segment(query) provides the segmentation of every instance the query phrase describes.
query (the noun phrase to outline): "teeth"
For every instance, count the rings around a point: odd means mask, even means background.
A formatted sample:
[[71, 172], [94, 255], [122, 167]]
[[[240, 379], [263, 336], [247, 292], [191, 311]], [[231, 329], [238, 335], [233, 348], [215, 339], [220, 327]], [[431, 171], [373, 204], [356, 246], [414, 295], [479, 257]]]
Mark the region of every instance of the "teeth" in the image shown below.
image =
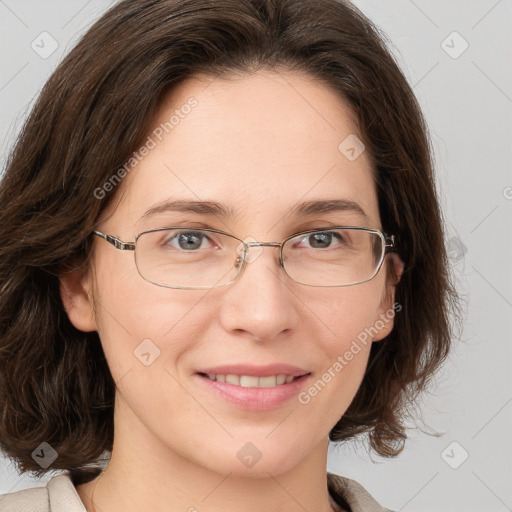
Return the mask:
[[272, 387], [293, 381], [296, 377], [292, 376], [279, 375], [261, 377], [242, 375], [242, 376], [230, 374], [226, 375], [207, 374], [209, 379], [232, 384], [244, 387]]

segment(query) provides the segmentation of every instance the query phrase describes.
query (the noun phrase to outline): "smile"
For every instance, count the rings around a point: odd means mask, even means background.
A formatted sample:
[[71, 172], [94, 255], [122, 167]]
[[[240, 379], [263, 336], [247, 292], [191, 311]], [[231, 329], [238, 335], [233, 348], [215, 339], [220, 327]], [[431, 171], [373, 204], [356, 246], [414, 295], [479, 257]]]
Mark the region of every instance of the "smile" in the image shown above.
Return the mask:
[[195, 375], [201, 385], [220, 399], [226, 401], [239, 408], [251, 411], [261, 411], [273, 409], [283, 405], [298, 395], [312, 377], [311, 373], [296, 376], [279, 374], [277, 375], [257, 376], [226, 374], [212, 374], [200, 372]]
[[229, 374], [225, 375], [221, 374], [200, 374], [206, 376], [211, 380], [219, 382], [224, 382], [242, 387], [256, 387], [263, 388], [274, 387], [291, 382], [299, 377], [282, 375], [260, 376], [239, 375]]

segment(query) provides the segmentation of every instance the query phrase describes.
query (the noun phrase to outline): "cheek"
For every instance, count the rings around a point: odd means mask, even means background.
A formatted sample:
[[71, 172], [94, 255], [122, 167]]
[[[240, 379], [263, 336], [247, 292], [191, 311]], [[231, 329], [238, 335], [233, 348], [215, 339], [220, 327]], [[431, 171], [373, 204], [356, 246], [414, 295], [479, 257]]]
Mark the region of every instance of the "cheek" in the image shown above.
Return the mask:
[[330, 292], [321, 300], [311, 298], [311, 304], [316, 304], [315, 312], [320, 321], [320, 326], [325, 328], [326, 335], [323, 337], [325, 350], [332, 355], [347, 350], [353, 340], [366, 341], [366, 345], [371, 343], [371, 329], [379, 318], [381, 299], [384, 288], [380, 280], [375, 279], [366, 283], [351, 287], [341, 288], [334, 292]]
[[322, 330], [322, 335], [317, 335], [317, 353], [321, 353], [322, 366], [317, 369], [316, 377], [298, 398], [300, 403], [309, 408], [312, 416], [328, 415], [333, 426], [349, 406], [359, 387], [366, 369], [372, 343], [372, 328], [379, 317], [379, 306], [383, 288], [379, 281], [369, 282], [353, 287], [341, 288], [335, 293], [328, 293], [323, 300], [314, 302], [312, 298], [310, 304], [315, 304], [314, 309], [317, 327]]
[[95, 299], [98, 318], [99, 334], [112, 375], [116, 382], [129, 371], [147, 367], [164, 369], [169, 366], [168, 361], [173, 361], [186, 351], [192, 340], [201, 339], [201, 329], [205, 328], [200, 318], [200, 301], [207, 291], [201, 290], [176, 290], [157, 286], [144, 280], [137, 272], [132, 255], [122, 253], [116, 258], [105, 258], [103, 266], [98, 269]]

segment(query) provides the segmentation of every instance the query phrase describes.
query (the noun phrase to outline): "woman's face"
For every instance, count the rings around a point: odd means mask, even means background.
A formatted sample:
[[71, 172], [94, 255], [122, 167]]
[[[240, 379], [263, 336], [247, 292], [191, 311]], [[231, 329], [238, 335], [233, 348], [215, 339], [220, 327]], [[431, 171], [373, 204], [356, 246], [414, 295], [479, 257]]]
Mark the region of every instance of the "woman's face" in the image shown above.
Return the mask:
[[[365, 372], [371, 344], [385, 337], [393, 327], [393, 289], [386, 287], [385, 265], [370, 282], [346, 287], [312, 287], [293, 282], [280, 267], [276, 247], [252, 248], [253, 255], [239, 279], [227, 286], [209, 290], [187, 290], [159, 287], [143, 279], [136, 269], [133, 251], [119, 251], [96, 236], [90, 269], [80, 281], [96, 306], [96, 316], [89, 302], [78, 297], [65, 304], [72, 321], [81, 330], [98, 330], [116, 386], [116, 434], [133, 441], [132, 449], [158, 456], [174, 454], [216, 472], [254, 475], [278, 474], [296, 466], [327, 440], [327, 436], [352, 401]], [[261, 72], [231, 80], [196, 78], [182, 83], [167, 96], [154, 120], [153, 143], [114, 192], [117, 196], [97, 229], [129, 242], [146, 229], [178, 225], [221, 229], [242, 239], [279, 242], [297, 231], [341, 225], [381, 228], [371, 160], [355, 137], [357, 132], [350, 109], [336, 94], [305, 75]], [[224, 365], [253, 365], [257, 367], [291, 365], [310, 375], [299, 379], [286, 397], [276, 400], [280, 387], [261, 389], [269, 399], [266, 405], [243, 398], [239, 404], [214, 391], [208, 378], [197, 374], [201, 370]], [[170, 200], [219, 202], [234, 212], [233, 217], [166, 210], [144, 217], [149, 208]], [[288, 213], [300, 203], [319, 200], [346, 200], [357, 204], [366, 216], [355, 208], [301, 216]], [[286, 369], [270, 370], [271, 374], [287, 374]]]

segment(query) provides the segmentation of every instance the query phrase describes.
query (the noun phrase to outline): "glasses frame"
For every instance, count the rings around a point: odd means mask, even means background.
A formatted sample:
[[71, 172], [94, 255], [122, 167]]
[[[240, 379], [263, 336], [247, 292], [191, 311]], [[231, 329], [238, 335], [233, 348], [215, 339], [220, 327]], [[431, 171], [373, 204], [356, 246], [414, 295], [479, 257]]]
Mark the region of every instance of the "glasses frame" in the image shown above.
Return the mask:
[[[137, 270], [139, 274], [146, 281], [158, 286], [169, 288], [182, 289], [209, 289], [218, 288], [230, 285], [238, 279], [246, 266], [249, 247], [261, 246], [270, 246], [279, 248], [279, 262], [280, 266], [284, 271], [293, 281], [306, 286], [323, 287], [341, 287], [352, 286], [370, 281], [377, 275], [387, 254], [396, 250], [395, 235], [389, 235], [378, 229], [354, 226], [331, 226], [303, 231], [290, 235], [281, 242], [259, 242], [257, 241], [247, 242], [229, 233], [220, 230], [209, 228], [200, 228], [188, 226], [172, 226], [146, 230], [136, 235], [134, 242], [125, 242], [116, 237], [95, 230], [90, 233], [107, 241], [117, 249], [123, 251], [134, 251], [134, 257]], [[143, 276], [139, 269], [135, 256], [136, 244], [138, 239], [145, 233], [170, 230], [212, 232], [228, 236], [237, 240], [243, 245], [243, 253], [241, 265], [239, 267], [238, 272], [232, 280], [222, 285], [216, 285], [209, 287], [188, 287], [168, 285], [152, 281]], [[341, 285], [313, 285], [298, 281], [291, 277], [286, 270], [283, 259], [283, 247], [290, 239], [311, 233], [336, 230], [339, 229], [364, 231], [376, 234], [381, 238], [383, 250], [379, 262], [373, 275], [367, 279], [353, 283]]]

